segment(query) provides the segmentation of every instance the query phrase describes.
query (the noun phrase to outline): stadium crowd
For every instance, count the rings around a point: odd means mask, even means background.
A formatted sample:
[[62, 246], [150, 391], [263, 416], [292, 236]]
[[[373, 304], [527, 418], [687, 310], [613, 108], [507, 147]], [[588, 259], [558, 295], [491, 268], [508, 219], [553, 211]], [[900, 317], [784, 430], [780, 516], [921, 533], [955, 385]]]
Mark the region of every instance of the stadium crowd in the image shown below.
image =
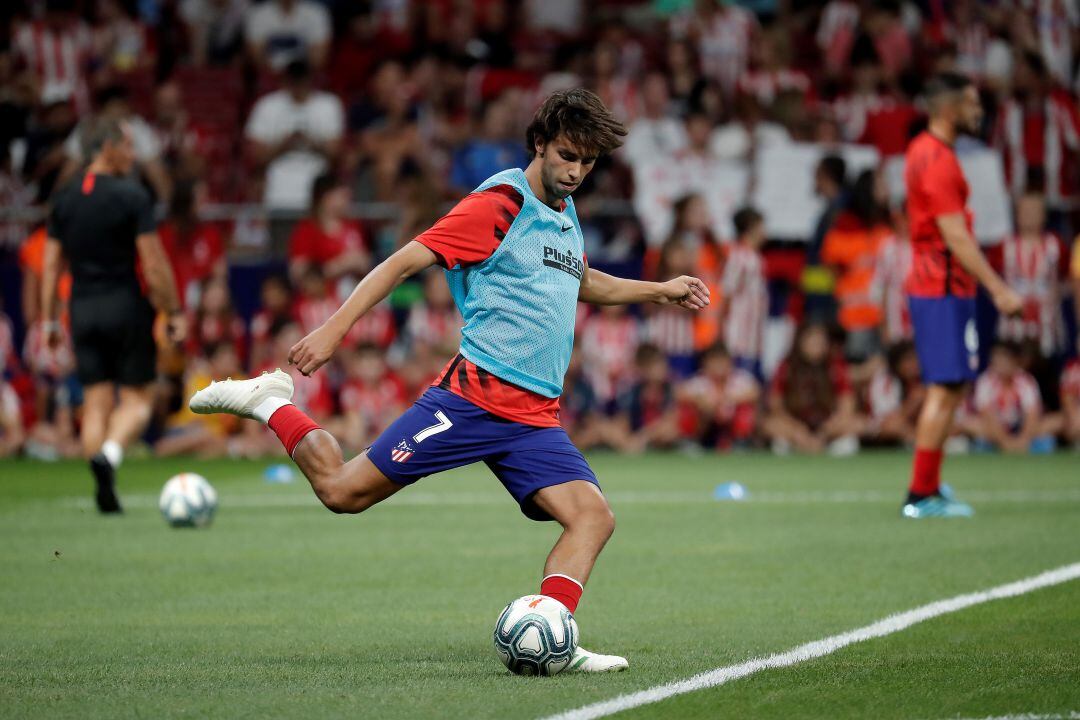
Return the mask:
[[[923, 392], [902, 288], [910, 258], [902, 199], [890, 193], [885, 169], [920, 127], [920, 79], [949, 68], [978, 78], [987, 112], [979, 141], [999, 156], [1014, 230], [982, 240], [990, 258], [1027, 303], [1021, 318], [997, 319], [987, 301], [979, 306], [987, 367], [972, 390], [953, 446], [1028, 452], [1080, 444], [1080, 368], [1076, 322], [1080, 299], [1080, 111], [1080, 7], [1070, 0], [830, 0], [821, 3], [780, 0], [431, 0], [10, 0], [0, 12], [0, 266], [6, 314], [0, 316], [0, 456], [22, 452], [44, 459], [78, 454], [79, 391], [70, 348], [41, 341], [38, 294], [49, 199], [81, 166], [80, 126], [96, 114], [127, 119], [134, 135], [138, 173], [163, 208], [160, 228], [192, 326], [186, 345], [160, 356], [160, 408], [148, 441], [158, 454], [260, 455], [278, 451], [276, 441], [255, 424], [190, 415], [183, 400], [211, 380], [281, 366], [291, 345], [326, 319], [373, 264], [430, 226], [454, 202], [495, 171], [527, 163], [522, 129], [539, 101], [552, 90], [581, 85], [595, 90], [629, 128], [626, 145], [598, 167], [575, 196], [592, 265], [637, 278], [698, 275], [710, 285], [714, 304], [696, 316], [671, 308], [580, 308], [576, 349], [562, 400], [562, 419], [579, 447], [706, 449], [768, 446], [777, 451], [850, 453], [865, 445], [910, 443]], [[358, 324], [331, 366], [309, 378], [295, 374], [297, 402], [355, 453], [425, 387], [457, 349], [460, 320], [440, 272], [404, 285]], [[777, 218], [753, 202], [761, 156], [796, 144], [818, 150], [809, 171], [818, 213], [808, 233], [769, 232]], [[838, 149], [856, 144], [874, 149], [874, 164], [856, 167]], [[715, 188], [734, 175], [747, 191], [719, 200]]]

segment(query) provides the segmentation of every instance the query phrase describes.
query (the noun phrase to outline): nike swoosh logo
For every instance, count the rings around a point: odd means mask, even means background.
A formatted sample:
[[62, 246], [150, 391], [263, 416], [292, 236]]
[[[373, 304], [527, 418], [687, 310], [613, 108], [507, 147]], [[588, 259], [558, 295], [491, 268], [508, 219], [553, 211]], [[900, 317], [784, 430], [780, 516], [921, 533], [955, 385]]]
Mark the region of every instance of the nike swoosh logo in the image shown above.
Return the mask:
[[572, 229], [573, 226], [571, 225], [563, 227], [562, 226], [561, 231], [564, 232], [565, 232], [571, 229]]

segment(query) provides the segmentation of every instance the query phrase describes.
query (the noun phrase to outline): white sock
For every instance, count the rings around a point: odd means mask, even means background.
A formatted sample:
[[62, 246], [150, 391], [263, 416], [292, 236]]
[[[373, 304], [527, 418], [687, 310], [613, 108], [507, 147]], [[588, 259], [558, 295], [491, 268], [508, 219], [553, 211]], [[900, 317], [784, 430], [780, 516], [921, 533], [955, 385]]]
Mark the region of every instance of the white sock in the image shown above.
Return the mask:
[[111, 466], [116, 470], [122, 462], [124, 453], [122, 447], [118, 442], [111, 440], [106, 440], [101, 447], [101, 452], [105, 457]]
[[269, 397], [264, 400], [252, 410], [252, 414], [262, 423], [268, 423], [271, 416], [282, 407], [294, 404], [289, 400], [278, 397]]

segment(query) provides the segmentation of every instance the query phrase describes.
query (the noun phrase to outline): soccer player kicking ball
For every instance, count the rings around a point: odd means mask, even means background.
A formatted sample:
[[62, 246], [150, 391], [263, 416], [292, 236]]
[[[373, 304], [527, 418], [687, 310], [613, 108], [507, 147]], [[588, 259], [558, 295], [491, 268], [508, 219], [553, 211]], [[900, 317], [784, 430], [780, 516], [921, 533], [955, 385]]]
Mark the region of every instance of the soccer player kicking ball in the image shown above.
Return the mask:
[[923, 380], [929, 387], [916, 427], [915, 450], [909, 494], [902, 510], [903, 517], [918, 519], [930, 517], [969, 517], [974, 513], [970, 506], [940, 492], [940, 471], [944, 444], [949, 435], [955, 412], [969, 383], [977, 377], [979, 340], [975, 319], [976, 282], [983, 283], [1000, 313], [1014, 314], [1021, 309], [1021, 299], [988, 264], [972, 234], [973, 215], [966, 206], [969, 190], [953, 147], [959, 131], [976, 132], [982, 117], [979, 95], [969, 78], [947, 72], [932, 79], [925, 89], [930, 117], [928, 129], [913, 140], [907, 149], [905, 177], [913, 254], [912, 268], [907, 281], [911, 316]]
[[[449, 286], [464, 320], [460, 350], [427, 391], [361, 455], [344, 463], [338, 442], [291, 403], [292, 379], [281, 370], [248, 380], [216, 382], [192, 396], [189, 407], [198, 414], [225, 412], [265, 422], [276, 433], [325, 506], [337, 513], [360, 513], [427, 475], [483, 461], [506, 487], [529, 519], [558, 521], [564, 529], [546, 561], [540, 592], [575, 611], [595, 560], [614, 530], [614, 517], [592, 470], [559, 424], [558, 401], [572, 350], [577, 301], [600, 304], [673, 303], [694, 311], [709, 305], [709, 292], [702, 281], [685, 275], [660, 284], [622, 279], [589, 269], [572, 195], [601, 155], [617, 149], [626, 133], [593, 92], [577, 89], [553, 93], [539, 108], [525, 135], [532, 160], [525, 170], [510, 169], [490, 177], [431, 228], [372, 270], [330, 320], [292, 347], [287, 360], [308, 376], [328, 361], [352, 325], [405, 279], [437, 263], [446, 269]], [[579, 648], [568, 670], [598, 672], [626, 669], [625, 658], [594, 654]]]

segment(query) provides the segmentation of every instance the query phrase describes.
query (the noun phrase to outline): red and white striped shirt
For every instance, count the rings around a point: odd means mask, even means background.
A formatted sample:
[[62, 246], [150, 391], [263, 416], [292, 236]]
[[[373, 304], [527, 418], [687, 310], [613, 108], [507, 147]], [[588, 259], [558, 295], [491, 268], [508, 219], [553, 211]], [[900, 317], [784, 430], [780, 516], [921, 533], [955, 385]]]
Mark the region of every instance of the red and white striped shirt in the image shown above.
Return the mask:
[[397, 332], [392, 312], [386, 303], [380, 303], [374, 307], [357, 320], [346, 335], [344, 341], [349, 346], [364, 344], [371, 344], [384, 349], [389, 347], [395, 340]]
[[974, 390], [974, 406], [979, 411], [990, 411], [1006, 428], [1015, 429], [1021, 426], [1026, 415], [1033, 411], [1041, 411], [1041, 399], [1038, 385], [1032, 376], [1019, 369], [1013, 376], [1006, 377], [992, 371], [988, 371], [982, 374], [977, 381]]
[[727, 302], [727, 316], [724, 331], [725, 344], [732, 357], [754, 359], [761, 356], [763, 334], [768, 312], [768, 297], [762, 257], [759, 251], [736, 242], [731, 249], [723, 271], [722, 282], [723, 296]]
[[694, 352], [694, 316], [678, 306], [662, 306], [653, 308], [648, 313], [642, 327], [642, 340], [654, 344], [669, 356], [691, 356]]
[[912, 247], [909, 241], [893, 235], [884, 240], [878, 249], [874, 279], [872, 285], [872, 294], [882, 309], [882, 331], [886, 344], [893, 344], [899, 341], [912, 338], [913, 333], [907, 296], [905, 289], [905, 282], [910, 270], [912, 261]]
[[1028, 176], [1028, 167], [1042, 167], [1045, 173], [1047, 204], [1053, 208], [1060, 208], [1076, 196], [1078, 190], [1075, 180], [1080, 149], [1080, 116], [1067, 93], [1054, 93], [1047, 97], [1040, 112], [1033, 112], [1014, 99], [1006, 100], [1001, 108], [994, 134], [994, 146], [1003, 153], [1006, 173], [1011, 189], [1017, 196], [1023, 192]]
[[463, 320], [455, 307], [435, 308], [424, 303], [420, 303], [411, 307], [404, 329], [411, 346], [423, 345], [432, 348], [447, 348], [455, 352], [460, 344], [460, 332]]
[[698, 47], [703, 75], [719, 83], [726, 95], [734, 94], [739, 79], [748, 67], [750, 44], [759, 27], [756, 16], [748, 10], [728, 3], [722, 11], [714, 12], [711, 18], [698, 19], [701, 24]]
[[368, 433], [376, 433], [384, 429], [405, 404], [406, 397], [404, 387], [400, 380], [391, 373], [387, 373], [375, 383], [368, 383], [356, 378], [348, 380], [341, 388], [338, 397], [342, 412], [360, 417]]
[[627, 387], [632, 379], [634, 357], [639, 337], [637, 322], [628, 315], [615, 315], [602, 311], [588, 317], [582, 329], [580, 348], [583, 355], [585, 374], [601, 402], [611, 401]]
[[1015, 341], [1037, 340], [1044, 355], [1053, 355], [1064, 343], [1065, 333], [1061, 310], [1061, 281], [1066, 269], [1062, 259], [1065, 255], [1061, 242], [1054, 234], [1046, 233], [1039, 238], [1025, 239], [1013, 234], [1004, 240], [1001, 247], [1003, 277], [1007, 284], [1020, 295], [1024, 303], [1022, 313], [1015, 317], [1001, 316], [998, 329], [999, 338]]
[[92, 36], [89, 28], [83, 22], [74, 22], [59, 31], [40, 21], [22, 24], [14, 33], [14, 45], [20, 58], [35, 76], [39, 84], [39, 99], [45, 104], [61, 100], [73, 100], [77, 112], [81, 114], [89, 110], [89, 97], [84, 72], [92, 52]]

